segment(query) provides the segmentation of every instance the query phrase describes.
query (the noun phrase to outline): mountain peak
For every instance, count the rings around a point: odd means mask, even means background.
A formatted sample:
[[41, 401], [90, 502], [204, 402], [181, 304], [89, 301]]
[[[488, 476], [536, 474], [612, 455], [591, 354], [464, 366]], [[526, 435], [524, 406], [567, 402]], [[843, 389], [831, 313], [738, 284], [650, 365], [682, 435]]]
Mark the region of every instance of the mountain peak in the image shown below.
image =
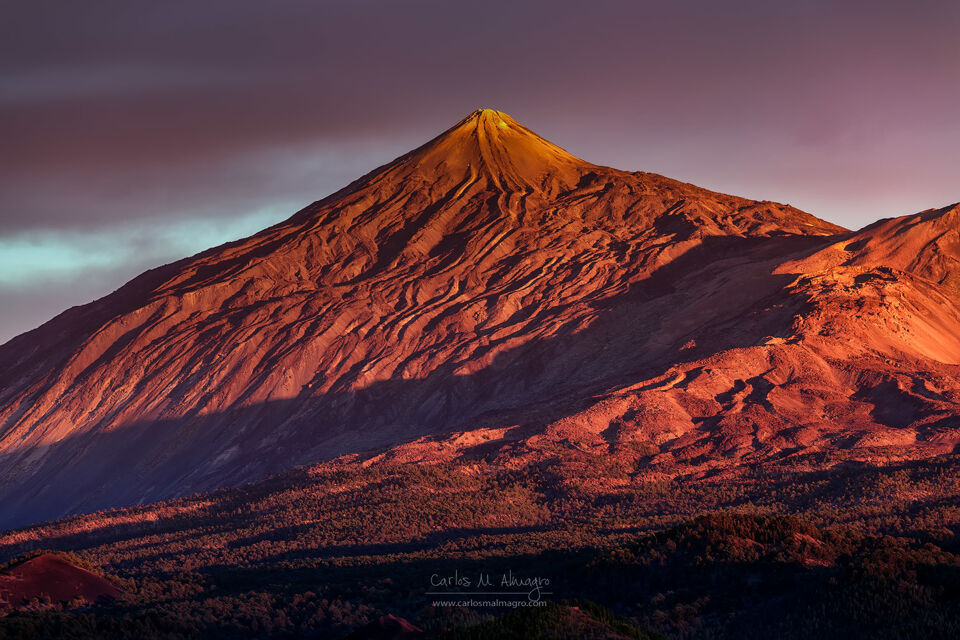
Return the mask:
[[576, 184], [583, 175], [597, 167], [576, 157], [522, 125], [504, 112], [481, 107], [455, 125], [407, 156], [405, 164], [433, 174], [462, 181], [464, 185], [489, 186], [504, 192], [531, 192], [556, 191], [558, 187], [569, 188]]
[[465, 121], [475, 120], [489, 122], [504, 128], [508, 127], [507, 121], [512, 119], [509, 115], [498, 110], [487, 108], [479, 108], [467, 117]]
[[[525, 129], [510, 116], [504, 112], [487, 108], [480, 108], [473, 112], [450, 129], [445, 134], [469, 134], [481, 131], [496, 138], [502, 133], [509, 132], [512, 126], [514, 130]], [[533, 134], [528, 129], [528, 133]]]

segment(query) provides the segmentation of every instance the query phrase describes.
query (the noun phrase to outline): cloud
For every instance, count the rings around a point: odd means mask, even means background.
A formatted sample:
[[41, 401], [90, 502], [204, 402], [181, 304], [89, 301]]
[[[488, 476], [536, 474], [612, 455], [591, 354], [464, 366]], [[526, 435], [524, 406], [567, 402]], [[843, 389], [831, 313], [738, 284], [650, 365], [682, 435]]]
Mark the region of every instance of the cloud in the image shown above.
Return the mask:
[[142, 264], [151, 266], [191, 255], [213, 246], [250, 235], [288, 216], [272, 208], [239, 216], [226, 221], [205, 219], [183, 220], [174, 225], [146, 222], [68, 233], [57, 231], [38, 232], [32, 231], [0, 238], [0, 292], [8, 292], [77, 279], [79, 273], [89, 277], [97, 272], [130, 272], [130, 266]]
[[69, 233], [58, 231], [31, 231], [0, 238], [0, 298], [4, 303], [0, 308], [0, 343], [36, 326], [38, 318], [46, 319], [67, 308], [104, 295], [149, 268], [195, 254], [208, 248], [247, 236], [288, 217], [289, 209], [274, 207], [237, 216], [228, 220], [198, 219], [182, 220], [172, 225], [149, 221]]

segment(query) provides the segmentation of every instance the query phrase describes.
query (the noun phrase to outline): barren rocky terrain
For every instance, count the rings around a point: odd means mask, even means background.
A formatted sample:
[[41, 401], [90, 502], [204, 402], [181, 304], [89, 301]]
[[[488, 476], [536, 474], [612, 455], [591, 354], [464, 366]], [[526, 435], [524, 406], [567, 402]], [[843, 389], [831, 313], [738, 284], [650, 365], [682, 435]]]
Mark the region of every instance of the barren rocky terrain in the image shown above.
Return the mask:
[[480, 460], [508, 468], [565, 455], [606, 456], [632, 468], [631, 482], [726, 475], [767, 460], [795, 470], [823, 470], [839, 463], [900, 461], [949, 453], [960, 440], [960, 318], [958, 206], [928, 211], [849, 231], [788, 206], [720, 194], [650, 173], [622, 171], [582, 162], [500, 112], [480, 109], [438, 137], [259, 234], [147, 272], [110, 295], [61, 315], [0, 347], [0, 525], [11, 526], [108, 507], [140, 504], [248, 482], [300, 465], [336, 460], [367, 465]]

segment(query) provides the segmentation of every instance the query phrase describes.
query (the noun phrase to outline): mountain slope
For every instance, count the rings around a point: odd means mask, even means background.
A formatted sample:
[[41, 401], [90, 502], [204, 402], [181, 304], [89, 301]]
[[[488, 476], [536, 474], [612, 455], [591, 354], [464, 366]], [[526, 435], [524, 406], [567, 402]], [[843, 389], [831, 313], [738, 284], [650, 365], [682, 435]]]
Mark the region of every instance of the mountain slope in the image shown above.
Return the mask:
[[[769, 457], [872, 441], [913, 447], [932, 428], [942, 449], [955, 441], [942, 422], [957, 409], [955, 352], [956, 294], [929, 273], [896, 272], [908, 309], [903, 331], [885, 325], [886, 284], [837, 271], [828, 258], [850, 233], [791, 207], [722, 195], [652, 174], [626, 172], [581, 162], [498, 111], [480, 110], [424, 145], [257, 235], [148, 272], [104, 299], [69, 311], [0, 347], [0, 492], [6, 525], [114, 505], [135, 504], [248, 481], [285, 468], [347, 454], [392, 448], [384, 457], [404, 461], [466, 455], [543, 457], [570, 448], [642, 457], [644, 473], [674, 473], [678, 461], [694, 472]], [[889, 433], [895, 420], [880, 408], [888, 386], [908, 399], [914, 413], [902, 416], [911, 431]], [[922, 323], [931, 345], [939, 339], [947, 348], [940, 360], [909, 346]], [[883, 240], [890, 253], [913, 251], [920, 239], [901, 246]], [[870, 308], [850, 319], [865, 290]], [[956, 248], [947, 241], [932, 256]], [[841, 338], [828, 338], [832, 321]]]

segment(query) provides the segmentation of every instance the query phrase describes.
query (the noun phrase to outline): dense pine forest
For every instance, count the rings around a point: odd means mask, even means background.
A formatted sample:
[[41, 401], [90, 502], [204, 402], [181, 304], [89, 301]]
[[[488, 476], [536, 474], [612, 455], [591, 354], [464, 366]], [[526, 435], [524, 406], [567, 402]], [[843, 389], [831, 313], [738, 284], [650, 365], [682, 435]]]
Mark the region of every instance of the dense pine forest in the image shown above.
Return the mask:
[[[40, 548], [66, 553], [75, 562], [113, 580], [126, 594], [110, 603], [36, 601], [0, 617], [0, 638], [112, 638], [361, 637], [367, 625], [386, 614], [405, 617], [430, 637], [764, 638], [851, 637], [900, 638], [956, 637], [960, 632], [960, 456], [878, 466], [851, 463], [816, 472], [765, 467], [739, 477], [633, 481], [630, 469], [586, 456], [508, 469], [473, 463], [363, 467], [353, 464], [323, 465], [241, 487], [150, 506], [80, 516], [0, 535], [2, 559], [13, 565]], [[484, 574], [547, 578], [551, 595], [538, 595], [544, 606], [508, 607], [446, 606], [431, 593], [438, 576]]]

